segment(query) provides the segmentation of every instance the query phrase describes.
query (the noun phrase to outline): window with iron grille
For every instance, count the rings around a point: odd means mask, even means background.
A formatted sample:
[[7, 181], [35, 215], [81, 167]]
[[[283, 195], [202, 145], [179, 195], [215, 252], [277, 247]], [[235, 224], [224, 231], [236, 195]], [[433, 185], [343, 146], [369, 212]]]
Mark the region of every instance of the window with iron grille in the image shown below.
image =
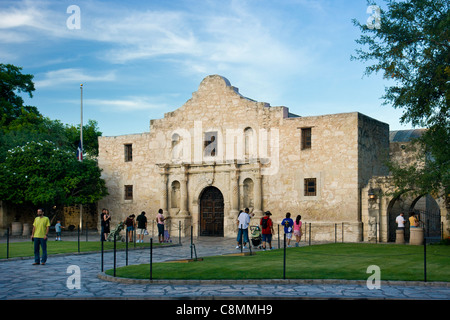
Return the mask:
[[132, 144], [125, 144], [124, 147], [125, 162], [131, 162], [132, 160]]
[[307, 149], [311, 149], [311, 139], [312, 135], [311, 128], [302, 128], [301, 131], [301, 149], [303, 150]]
[[316, 196], [317, 192], [316, 178], [306, 178], [308, 179], [304, 179], [304, 196]]
[[127, 200], [133, 200], [133, 185], [125, 185], [124, 194], [124, 199]]

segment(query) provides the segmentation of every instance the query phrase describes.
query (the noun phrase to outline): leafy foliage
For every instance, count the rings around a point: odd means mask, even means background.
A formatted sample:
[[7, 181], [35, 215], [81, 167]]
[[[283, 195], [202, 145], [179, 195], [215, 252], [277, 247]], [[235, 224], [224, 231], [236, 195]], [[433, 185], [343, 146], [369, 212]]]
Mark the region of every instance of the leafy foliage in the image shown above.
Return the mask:
[[76, 150], [78, 146], [80, 134], [80, 129], [73, 126], [63, 124], [57, 120], [52, 120], [40, 114], [36, 107], [23, 106], [23, 99], [16, 93], [27, 92], [31, 98], [34, 87], [32, 80], [33, 76], [20, 74], [21, 68], [11, 65], [0, 64], [0, 108], [2, 112], [0, 123], [0, 199], [16, 204], [51, 205], [70, 205], [95, 203], [108, 193], [105, 184], [101, 177], [101, 171], [97, 165], [95, 158], [98, 154], [98, 138], [101, 134], [97, 127], [97, 122], [90, 120], [84, 128], [84, 145], [86, 153], [83, 162], [79, 162], [76, 157]]
[[[385, 103], [404, 110], [400, 121], [429, 129], [416, 141], [423, 150], [422, 159], [424, 166], [412, 166], [406, 167], [391, 163], [391, 170], [400, 187], [416, 189], [418, 193], [443, 192], [450, 194], [450, 113], [449, 109], [450, 99], [450, 21], [449, 2], [445, 0], [410, 0], [402, 1], [386, 0], [387, 10], [381, 10], [381, 28], [371, 28], [354, 20], [354, 25], [360, 28], [362, 35], [356, 42], [362, 46], [351, 59], [375, 63], [366, 67], [365, 75], [382, 72], [384, 77], [395, 83], [387, 88], [384, 97]], [[376, 5], [373, 1], [367, 4]]]

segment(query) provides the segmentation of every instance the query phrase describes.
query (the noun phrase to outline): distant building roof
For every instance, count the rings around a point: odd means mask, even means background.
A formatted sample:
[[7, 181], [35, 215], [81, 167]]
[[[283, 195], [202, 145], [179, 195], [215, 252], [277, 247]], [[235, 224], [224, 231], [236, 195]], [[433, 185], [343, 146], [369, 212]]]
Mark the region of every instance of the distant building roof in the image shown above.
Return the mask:
[[405, 130], [391, 131], [390, 132], [389, 138], [390, 142], [407, 142], [413, 140], [411, 139], [419, 138], [423, 133], [426, 129], [413, 129], [409, 130]]

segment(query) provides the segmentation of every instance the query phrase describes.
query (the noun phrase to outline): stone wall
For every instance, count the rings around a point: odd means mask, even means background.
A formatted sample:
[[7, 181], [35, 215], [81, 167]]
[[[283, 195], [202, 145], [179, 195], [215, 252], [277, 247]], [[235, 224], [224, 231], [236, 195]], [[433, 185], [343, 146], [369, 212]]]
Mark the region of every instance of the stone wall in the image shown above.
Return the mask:
[[[240, 208], [250, 207], [260, 218], [264, 210], [270, 210], [274, 221], [279, 224], [289, 210], [294, 218], [299, 213], [305, 221], [329, 224], [346, 222], [357, 240], [361, 213], [360, 195], [362, 187], [373, 173], [384, 172], [382, 152], [385, 148], [389, 130], [387, 125], [356, 112], [309, 117], [300, 117], [290, 114], [286, 107], [272, 107], [267, 103], [254, 101], [243, 96], [222, 76], [208, 76], [203, 80], [198, 89], [183, 106], [172, 112], [166, 113], [163, 119], [150, 120], [150, 132], [140, 134], [99, 138], [99, 165], [103, 170], [102, 176], [106, 181], [110, 195], [99, 203], [99, 208], [108, 207], [112, 215], [113, 225], [132, 213], [136, 215], [145, 210], [152, 220], [159, 208], [163, 208], [170, 219], [172, 228], [177, 228], [179, 220], [186, 226], [182, 232], [188, 232], [189, 226], [194, 226], [194, 234], [198, 235], [200, 207], [199, 201], [202, 190], [208, 186], [216, 186], [224, 196], [225, 217], [224, 222], [225, 236], [236, 236], [236, 218]], [[315, 178], [316, 188], [314, 195], [305, 195], [305, 179]], [[302, 148], [303, 130], [311, 128], [311, 148]], [[126, 144], [132, 145], [132, 161], [125, 161], [124, 150]], [[125, 185], [133, 186], [133, 200], [125, 200]], [[216, 140], [205, 148], [204, 140], [208, 133], [214, 134]], [[209, 149], [213, 145], [214, 155]]]

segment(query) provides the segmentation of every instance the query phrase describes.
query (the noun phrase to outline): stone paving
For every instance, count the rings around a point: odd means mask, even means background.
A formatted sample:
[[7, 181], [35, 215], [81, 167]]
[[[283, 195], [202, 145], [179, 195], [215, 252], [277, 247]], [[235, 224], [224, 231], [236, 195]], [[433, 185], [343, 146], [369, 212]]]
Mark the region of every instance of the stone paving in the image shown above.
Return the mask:
[[[145, 281], [134, 283], [127, 283], [104, 280], [101, 271], [101, 254], [97, 253], [84, 254], [54, 255], [49, 257], [46, 265], [32, 266], [34, 258], [4, 260], [0, 261], [0, 300], [49, 299], [157, 299], [165, 300], [178, 299], [200, 300], [225, 299], [372, 299], [395, 300], [400, 299], [441, 300], [450, 300], [450, 285], [418, 282], [405, 283], [401, 282], [381, 282], [380, 289], [368, 289], [365, 281], [290, 281], [286, 280], [254, 281], [237, 281], [223, 282], [219, 281], [189, 282], [153, 282]], [[200, 238], [195, 240], [198, 257], [204, 256], [231, 253], [237, 253], [235, 239], [213, 238]], [[154, 247], [153, 254], [153, 262], [157, 262], [190, 257], [190, 239], [182, 239], [182, 246], [176, 246], [160, 248]], [[149, 263], [149, 250], [134, 250], [129, 252], [128, 258], [129, 264]], [[74, 273], [70, 270], [69, 266], [78, 266], [80, 273], [80, 288], [73, 288], [71, 277]], [[104, 270], [113, 268], [113, 252], [105, 252], [104, 257]], [[125, 265], [125, 251], [117, 251], [117, 267]]]

